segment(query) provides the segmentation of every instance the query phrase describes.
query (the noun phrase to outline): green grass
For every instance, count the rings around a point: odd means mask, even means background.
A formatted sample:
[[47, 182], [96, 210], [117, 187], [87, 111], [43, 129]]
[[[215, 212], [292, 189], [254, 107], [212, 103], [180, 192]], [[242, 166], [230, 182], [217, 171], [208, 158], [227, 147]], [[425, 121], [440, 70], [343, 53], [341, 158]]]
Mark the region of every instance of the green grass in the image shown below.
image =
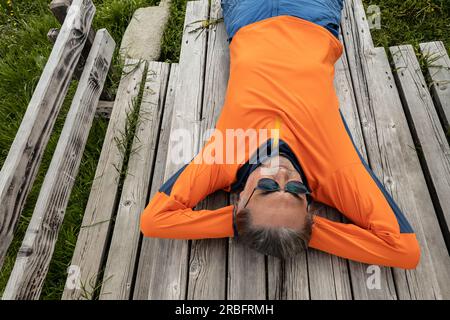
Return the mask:
[[363, 0], [366, 7], [370, 5], [376, 5], [380, 7], [381, 13], [381, 29], [372, 29], [372, 34], [375, 46], [381, 46], [386, 47], [403, 44], [412, 44], [417, 50], [419, 43], [423, 42], [439, 40], [443, 41], [448, 52], [450, 45], [450, 0]]
[[[47, 9], [48, 0], [0, 0], [0, 167], [2, 166], [19, 127], [27, 106], [52, 48], [46, 37], [47, 31], [59, 25]], [[366, 5], [375, 4], [381, 7], [382, 29], [373, 31], [375, 45], [388, 47], [393, 45], [408, 43], [415, 45], [424, 41], [443, 40], [448, 50], [450, 46], [450, 0], [364, 0]], [[60, 298], [66, 280], [67, 268], [70, 263], [93, 179], [108, 123], [105, 119], [95, 119], [92, 127], [67, 209], [47, 278], [41, 295], [42, 299], [56, 299]], [[75, 81], [71, 86], [66, 100], [57, 119], [54, 129], [44, 154], [42, 163], [20, 219], [15, 237], [0, 276], [0, 296], [5, 286], [32, 213], [41, 186], [55, 148], [76, 87]], [[94, 22], [95, 29], [106, 28], [111, 33], [118, 45], [135, 9], [154, 4], [159, 0], [94, 0], [97, 10]], [[160, 61], [177, 62], [179, 58], [186, 0], [172, 0], [168, 26], [163, 36]], [[108, 91], [114, 95], [121, 76], [122, 63], [116, 50], [113, 62], [115, 72], [108, 76], [107, 85]], [[137, 125], [132, 113], [129, 117], [129, 124], [131, 129]], [[122, 143], [129, 148], [130, 136], [125, 134]]]
[[[48, 30], [60, 26], [47, 8], [48, 0], [32, 0], [12, 1], [10, 5], [7, 0], [0, 0], [0, 79], [0, 167], [2, 166], [19, 127], [28, 104], [52, 48], [46, 37]], [[41, 295], [41, 299], [59, 299], [65, 284], [67, 269], [71, 259], [100, 154], [108, 123], [106, 119], [96, 118], [93, 123], [77, 177], [71, 195], [48, 274]], [[48, 168], [66, 117], [77, 84], [75, 80], [71, 85], [66, 99], [56, 122], [35, 181], [18, 224], [14, 239], [0, 274], [0, 296], [4, 289], [36, 202], [46, 172]], [[97, 10], [94, 21], [94, 28], [107, 28], [119, 46], [124, 32], [136, 8], [157, 4], [160, 0], [94, 0]], [[172, 0], [170, 23], [164, 35], [161, 60], [171, 62], [178, 62], [186, 0]], [[106, 85], [111, 93], [115, 93], [121, 74], [122, 64], [117, 49], [113, 61], [115, 73], [109, 75]], [[131, 125], [135, 125], [133, 115], [130, 115]]]

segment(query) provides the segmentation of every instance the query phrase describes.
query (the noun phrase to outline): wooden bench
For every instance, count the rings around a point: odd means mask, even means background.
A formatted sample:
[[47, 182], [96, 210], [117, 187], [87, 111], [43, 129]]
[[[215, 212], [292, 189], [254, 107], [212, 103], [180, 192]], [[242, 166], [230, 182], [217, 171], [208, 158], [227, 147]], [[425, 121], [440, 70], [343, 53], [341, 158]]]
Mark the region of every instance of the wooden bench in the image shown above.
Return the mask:
[[[340, 36], [346, 50], [336, 65], [335, 85], [341, 109], [358, 149], [406, 215], [416, 233], [422, 249], [421, 261], [416, 271], [365, 265], [313, 250], [286, 261], [262, 255], [236, 243], [234, 239], [179, 240], [142, 238], [139, 229], [140, 214], [163, 182], [180, 167], [167, 158], [175, 146], [176, 129], [187, 129], [194, 148], [192, 157], [205, 142], [204, 134], [215, 125], [224, 101], [229, 75], [229, 52], [226, 33], [223, 23], [212, 24], [209, 29], [201, 28], [202, 21], [220, 19], [222, 15], [220, 0], [188, 1], [187, 6], [180, 60], [178, 64], [128, 60], [121, 80], [72, 261], [62, 299], [338, 299], [450, 299], [449, 212], [450, 160], [448, 134], [450, 65], [447, 53], [440, 42], [421, 44], [420, 48], [424, 56], [430, 57], [425, 78], [412, 48], [408, 46], [391, 47], [389, 53], [394, 64], [390, 66], [385, 48], [374, 48], [363, 6], [360, 0], [345, 0]], [[11, 288], [5, 298], [37, 298], [45, 275], [27, 271], [13, 273]], [[127, 115], [133, 110], [139, 110], [139, 119], [127, 164], [117, 143], [127, 126]], [[235, 202], [234, 195], [218, 192], [205, 199], [197, 208], [216, 208]], [[57, 237], [57, 218], [49, 240], [35, 239], [47, 249]], [[21, 251], [23, 262], [31, 261], [31, 257], [44, 255], [43, 251], [26, 250]], [[325, 214], [328, 218], [346, 222], [336, 210], [328, 208]], [[119, 183], [124, 165], [126, 169], [123, 185]], [[62, 41], [64, 25], [55, 45]]]

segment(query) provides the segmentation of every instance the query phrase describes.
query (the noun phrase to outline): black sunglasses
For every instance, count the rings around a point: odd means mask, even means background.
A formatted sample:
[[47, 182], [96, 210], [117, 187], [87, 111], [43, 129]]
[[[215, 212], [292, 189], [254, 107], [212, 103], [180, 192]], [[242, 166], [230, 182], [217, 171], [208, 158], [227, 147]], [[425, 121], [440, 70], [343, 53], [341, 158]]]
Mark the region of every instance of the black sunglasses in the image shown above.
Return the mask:
[[[248, 204], [251, 198], [256, 190], [261, 190], [265, 193], [277, 192], [281, 190], [280, 185], [275, 180], [268, 178], [263, 178], [258, 181], [257, 186], [253, 190], [244, 207], [245, 208]], [[288, 192], [292, 194], [297, 197], [301, 195], [309, 195], [312, 193], [308, 189], [302, 182], [298, 181], [289, 181], [285, 186], [284, 191]], [[309, 199], [307, 199], [307, 200], [309, 204]]]

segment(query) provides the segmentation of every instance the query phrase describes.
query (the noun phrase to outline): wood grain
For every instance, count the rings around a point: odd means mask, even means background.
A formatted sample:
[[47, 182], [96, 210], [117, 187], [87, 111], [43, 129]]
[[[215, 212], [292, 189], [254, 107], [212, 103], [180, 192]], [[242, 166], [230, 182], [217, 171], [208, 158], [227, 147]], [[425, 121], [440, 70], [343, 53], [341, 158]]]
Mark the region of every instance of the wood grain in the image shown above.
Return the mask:
[[419, 63], [416, 57], [413, 47], [409, 45], [390, 47], [396, 72], [394, 73], [400, 92], [405, 110], [413, 135], [419, 155], [422, 159], [423, 168], [429, 184], [435, 208], [437, 208], [443, 234], [447, 241], [448, 247], [450, 247], [450, 237], [449, 233], [450, 219], [450, 147], [447, 141], [445, 133], [440, 123], [438, 114], [434, 105]]
[[127, 174], [124, 182], [114, 227], [112, 239], [105, 268], [99, 300], [126, 300], [130, 299], [140, 237], [140, 216], [145, 208], [147, 196], [155, 159], [158, 133], [160, 126], [164, 99], [166, 92], [169, 65], [161, 62], [149, 62], [142, 100], [139, 112], [139, 121], [133, 142], [132, 149], [127, 169]]
[[91, 0], [75, 0], [68, 13], [67, 18], [61, 29], [60, 35], [57, 40], [30, 101], [23, 119], [0, 173], [0, 234], [0, 267], [2, 266], [8, 248], [12, 240], [15, 228], [29, 192], [32, 186], [42, 159], [43, 154], [58, 114], [63, 102], [74, 71], [79, 59], [91, 25], [95, 10]]
[[[266, 256], [246, 246], [239, 242], [234, 238], [229, 238], [228, 265], [228, 271], [227, 300], [244, 300], [248, 299], [253, 300], [264, 300], [267, 298], [266, 269]], [[237, 194], [232, 194], [231, 199], [231, 204], [236, 205], [238, 199]]]
[[[187, 299], [191, 300], [212, 299], [224, 300], [226, 296], [226, 268], [228, 239], [205, 239], [201, 240], [193, 240], [191, 244], [189, 264], [189, 277]], [[208, 41], [204, 91], [200, 133], [201, 145], [209, 139], [206, 135], [209, 129], [214, 129], [224, 103], [229, 74], [229, 53], [226, 30], [223, 22], [210, 27], [208, 31]], [[227, 192], [218, 192], [209, 196], [195, 208], [214, 210], [228, 205], [229, 201]], [[218, 19], [222, 17], [222, 11], [219, 0], [213, 0], [211, 3], [209, 19]]]
[[[179, 64], [171, 64], [168, 87], [165, 99], [163, 112], [164, 112], [160, 129], [157, 152], [154, 169], [151, 181], [150, 193], [148, 198], [152, 198], [164, 182], [164, 173], [167, 157], [167, 152], [169, 141], [173, 111], [175, 91], [177, 85], [179, 70]], [[152, 243], [157, 239], [151, 238], [143, 238], [142, 243], [133, 295], [133, 299], [138, 300], [144, 300], [148, 299], [149, 293], [152, 289], [150, 286], [150, 279], [149, 275], [151, 271], [151, 263], [156, 258], [153, 251], [151, 251]]]
[[[172, 121], [163, 180], [167, 181], [176, 171], [195, 156], [199, 150], [200, 134], [200, 123], [204, 77], [206, 46], [206, 32], [193, 31], [200, 26], [200, 21], [207, 19], [209, 8], [208, 1], [191, 1], [187, 3], [185, 23], [179, 67], [179, 75], [175, 95]], [[148, 294], [147, 299], [157, 299], [178, 300], [185, 299], [187, 294], [189, 241], [185, 240], [165, 239], [154, 238], [147, 242], [147, 249], [153, 257], [149, 259], [148, 274]], [[190, 146], [182, 158], [177, 158], [175, 149], [179, 138], [180, 130], [183, 130], [183, 136], [190, 138]]]
[[[75, 79], [80, 79], [88, 56], [92, 46], [96, 33], [93, 28], [89, 28], [88, 32], [88, 36], [83, 48], [81, 55], [76, 68], [74, 72]], [[50, 4], [49, 3], [49, 8], [52, 12], [55, 17], [62, 26], [68, 13], [69, 8], [73, 1], [74, 0], [52, 0]], [[56, 41], [57, 34], [53, 32], [51, 35]], [[51, 31], [55, 29], [51, 29]]]
[[[364, 134], [364, 138], [374, 132], [373, 121], [369, 121], [372, 116], [368, 110], [359, 106], [364, 106], [370, 103], [368, 80], [369, 74], [365, 72], [366, 58], [372, 56], [373, 44], [363, 6], [360, 0], [350, 0], [344, 2], [344, 9], [342, 13], [342, 34], [345, 45], [345, 52], [347, 56], [348, 64], [348, 76], [351, 80], [356, 104], [354, 108], [352, 114], [358, 114], [359, 118], [345, 115], [345, 108], [341, 109], [342, 110], [353, 136], [355, 132], [351, 128], [357, 128], [359, 121], [360, 127], [356, 132], [363, 130]], [[354, 299], [397, 299], [396, 291], [391, 268], [380, 267], [380, 289], [368, 289], [366, 282], [370, 275], [367, 272], [369, 266], [365, 264], [350, 261], [349, 264], [352, 282], [353, 295]], [[360, 140], [360, 136], [354, 136], [355, 143], [366, 162], [370, 165], [369, 150], [373, 150], [373, 142], [369, 140]], [[364, 151], [363, 146], [367, 147]], [[353, 121], [354, 125], [350, 125]]]
[[100, 272], [103, 259], [110, 232], [110, 226], [115, 213], [119, 180], [124, 158], [121, 152], [120, 142], [126, 129], [127, 115], [131, 113], [139, 93], [146, 63], [131, 59], [125, 61], [124, 73], [118, 88], [117, 96], [102, 148], [91, 190], [71, 264], [80, 269], [79, 287], [66, 287], [63, 293], [62, 299], [91, 299]]
[[46, 276], [70, 195], [77, 174], [96, 108], [110, 65], [115, 46], [115, 42], [106, 30], [102, 29], [98, 32], [74, 97], [53, 157], [46, 175], [29, 225], [26, 232], [24, 240], [19, 250], [15, 264], [2, 299], [38, 299]]

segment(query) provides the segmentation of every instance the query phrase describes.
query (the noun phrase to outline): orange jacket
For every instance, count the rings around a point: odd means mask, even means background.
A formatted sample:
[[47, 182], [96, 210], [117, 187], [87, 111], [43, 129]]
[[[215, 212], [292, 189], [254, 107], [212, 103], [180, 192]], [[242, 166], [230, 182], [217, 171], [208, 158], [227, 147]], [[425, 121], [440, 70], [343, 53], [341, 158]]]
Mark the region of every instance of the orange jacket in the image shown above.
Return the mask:
[[[274, 129], [276, 118], [281, 122], [280, 139], [293, 153], [312, 192], [313, 199], [336, 208], [353, 223], [348, 224], [331, 221], [315, 215], [310, 247], [346, 258], [366, 263], [398, 267], [407, 269], [415, 268], [419, 261], [420, 251], [414, 232], [403, 214], [361, 157], [352, 140], [341, 113], [333, 84], [335, 63], [342, 53], [342, 45], [333, 35], [321, 27], [301, 19], [288, 16], [278, 16], [247, 25], [237, 32], [230, 45], [230, 75], [225, 102], [215, 130], [225, 135], [226, 129]], [[196, 163], [197, 158], [206, 155], [215, 140], [213, 136], [197, 156], [164, 184], [143, 212], [141, 220], [141, 229], [145, 236], [162, 238], [193, 239], [230, 237], [234, 235], [231, 205], [217, 210], [191, 210], [206, 196], [220, 189], [230, 191], [238, 179], [244, 165], [265, 141], [259, 141], [256, 145], [248, 140], [244, 161], [227, 164]], [[232, 151], [224, 144], [222, 152], [236, 151], [236, 145]]]

